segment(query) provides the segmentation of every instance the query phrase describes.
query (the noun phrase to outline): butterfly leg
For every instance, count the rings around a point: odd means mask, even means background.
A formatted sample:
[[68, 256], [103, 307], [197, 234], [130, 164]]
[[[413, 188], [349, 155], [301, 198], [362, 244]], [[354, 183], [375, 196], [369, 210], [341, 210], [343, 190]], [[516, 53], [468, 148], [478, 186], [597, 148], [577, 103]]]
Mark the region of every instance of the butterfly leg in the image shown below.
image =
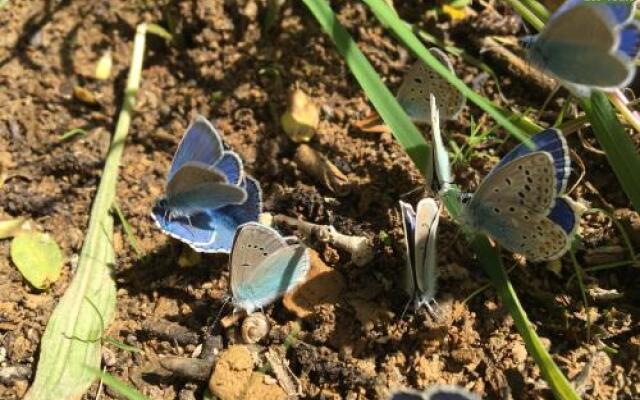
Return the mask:
[[435, 320], [439, 322], [444, 320], [444, 314], [442, 309], [439, 304], [435, 299], [436, 298], [431, 298], [426, 301], [425, 305], [430, 314], [434, 317]]

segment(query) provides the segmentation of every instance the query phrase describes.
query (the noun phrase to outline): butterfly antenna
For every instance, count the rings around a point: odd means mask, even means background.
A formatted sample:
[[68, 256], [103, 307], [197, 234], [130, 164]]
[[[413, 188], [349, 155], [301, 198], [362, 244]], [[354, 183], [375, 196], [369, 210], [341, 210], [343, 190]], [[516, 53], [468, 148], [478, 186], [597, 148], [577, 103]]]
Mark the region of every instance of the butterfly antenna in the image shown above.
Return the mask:
[[223, 311], [226, 305], [230, 302], [232, 296], [226, 295], [223, 303], [219, 311], [218, 312], [214, 321], [210, 327], [211, 332], [212, 332], [219, 322], [221, 318], [222, 314]]
[[406, 302], [400, 317], [400, 320], [403, 320], [408, 310], [409, 306], [413, 301], [413, 297]]

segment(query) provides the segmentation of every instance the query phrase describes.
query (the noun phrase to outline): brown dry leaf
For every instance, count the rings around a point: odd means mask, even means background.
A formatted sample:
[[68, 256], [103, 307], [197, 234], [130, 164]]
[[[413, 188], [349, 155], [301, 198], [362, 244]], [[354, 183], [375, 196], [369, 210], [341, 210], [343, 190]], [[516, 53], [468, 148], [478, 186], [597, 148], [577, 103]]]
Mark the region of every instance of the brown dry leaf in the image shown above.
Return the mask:
[[27, 218], [22, 217], [12, 219], [0, 221], [0, 239], [4, 239], [13, 237], [22, 232], [25, 228], [25, 223], [27, 222]]
[[78, 100], [83, 103], [93, 106], [100, 105], [96, 95], [91, 91], [81, 86], [74, 86], [73, 91], [74, 98]]

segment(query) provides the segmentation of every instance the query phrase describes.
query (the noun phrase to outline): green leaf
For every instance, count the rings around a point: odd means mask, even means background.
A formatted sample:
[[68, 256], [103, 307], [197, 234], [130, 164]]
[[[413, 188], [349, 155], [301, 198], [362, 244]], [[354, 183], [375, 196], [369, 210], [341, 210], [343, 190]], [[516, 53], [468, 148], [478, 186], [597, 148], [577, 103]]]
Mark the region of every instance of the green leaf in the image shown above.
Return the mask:
[[25, 279], [38, 289], [45, 289], [59, 278], [63, 263], [63, 259], [61, 251], [58, 245], [48, 234], [32, 231], [26, 231], [21, 233], [12, 240], [10, 252], [12, 260]]
[[104, 329], [114, 319], [116, 290], [111, 267], [115, 261], [115, 253], [112, 245], [114, 221], [110, 213], [115, 196], [119, 167], [135, 104], [135, 97], [140, 84], [147, 28], [144, 23], [137, 26], [134, 42], [132, 58], [122, 106], [91, 211], [88, 229], [81, 252], [77, 270], [71, 283], [50, 317], [41, 342], [41, 351], [34, 380], [24, 400], [46, 400], [79, 399], [95, 379], [96, 375], [86, 367], [99, 368], [101, 355], [101, 340], [94, 340], [103, 337]]
[[149, 400], [149, 398], [145, 396], [137, 390], [131, 386], [121, 381], [112, 375], [95, 368], [91, 367], [86, 367], [87, 371], [88, 371], [94, 376], [101, 379], [104, 383], [116, 392], [129, 400]]

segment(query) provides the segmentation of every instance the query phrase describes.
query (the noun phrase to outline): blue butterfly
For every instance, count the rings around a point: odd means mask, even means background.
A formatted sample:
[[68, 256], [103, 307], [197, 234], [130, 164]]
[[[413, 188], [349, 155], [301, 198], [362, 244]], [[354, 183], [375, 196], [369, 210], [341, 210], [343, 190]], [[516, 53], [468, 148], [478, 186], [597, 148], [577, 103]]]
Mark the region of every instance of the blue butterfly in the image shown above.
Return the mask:
[[219, 253], [230, 253], [233, 237], [239, 225], [251, 221], [257, 221], [262, 208], [261, 191], [258, 182], [251, 177], [243, 175], [242, 162], [236, 153], [224, 150], [221, 138], [215, 128], [203, 117], [199, 116], [191, 123], [179, 145], [169, 172], [164, 196], [156, 202], [152, 210], [152, 216], [159, 228], [165, 233], [186, 243], [198, 252]]
[[492, 170], [479, 186], [475, 194], [461, 197], [464, 205], [461, 215], [462, 221], [473, 229], [486, 232], [504, 247], [512, 252], [524, 254], [529, 261], [540, 261], [556, 259], [560, 257], [569, 249], [572, 237], [579, 224], [579, 218], [569, 198], [563, 195], [570, 173], [570, 160], [566, 140], [558, 129], [547, 129], [531, 137], [534, 146], [533, 150], [522, 144], [516, 147], [503, 158]]
[[480, 397], [466, 390], [459, 386], [453, 385], [440, 385], [433, 385], [423, 392], [421, 392], [411, 389], [406, 389], [394, 391], [389, 398], [389, 400], [480, 400]]
[[426, 305], [434, 314], [436, 305], [435, 298], [438, 273], [437, 268], [437, 254], [436, 247], [439, 218], [439, 206], [433, 198], [424, 198], [417, 204], [417, 214], [410, 204], [400, 201], [406, 246], [406, 266], [403, 277], [403, 285], [407, 293], [415, 299], [416, 308]]
[[589, 96], [591, 89], [613, 90], [626, 87], [635, 75], [635, 61], [640, 51], [640, 24], [633, 19], [635, 14], [636, 2], [603, 2], [576, 0], [568, 0], [552, 15], [545, 28], [539, 35], [523, 39], [528, 49], [528, 56], [533, 63], [557, 78], [578, 96]]
[[250, 221], [239, 228], [234, 238], [233, 247], [230, 258], [230, 284], [233, 303], [236, 309], [241, 309], [250, 313], [271, 303], [303, 282], [310, 268], [309, 256], [305, 246], [298, 243], [292, 243], [294, 238], [284, 238], [273, 229]]

